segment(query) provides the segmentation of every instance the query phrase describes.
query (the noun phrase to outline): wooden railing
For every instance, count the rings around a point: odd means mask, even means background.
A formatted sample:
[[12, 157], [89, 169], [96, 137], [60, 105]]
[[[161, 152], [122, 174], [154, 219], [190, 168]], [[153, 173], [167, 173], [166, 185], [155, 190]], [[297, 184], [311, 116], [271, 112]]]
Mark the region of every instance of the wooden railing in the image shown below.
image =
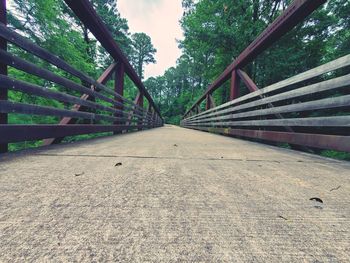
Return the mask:
[[[335, 77], [334, 72], [350, 65], [350, 55], [348, 55], [298, 75], [253, 92], [211, 109], [187, 118], [182, 121], [182, 126], [200, 130], [277, 142], [281, 142], [324, 149], [332, 149], [342, 151], [350, 151], [350, 74]], [[326, 75], [327, 80], [306, 85], [302, 85], [307, 81], [311, 81]], [[337, 94], [332, 96], [329, 94]]]
[[[279, 17], [230, 65], [185, 114], [181, 123], [182, 127], [246, 138], [251, 138], [268, 142], [288, 143], [299, 148], [309, 147], [323, 149], [330, 149], [350, 152], [350, 76], [349, 71], [350, 55], [345, 56], [311, 70], [261, 89], [255, 83], [242, 69], [293, 27], [326, 1], [320, 0], [297, 0]], [[230, 93], [230, 101], [216, 107], [212, 96], [213, 92], [231, 78]], [[238, 97], [239, 82], [243, 83], [250, 93], [242, 97]], [[201, 103], [206, 100], [206, 110], [200, 113]]]
[[[83, 134], [110, 132], [119, 133], [134, 130], [139, 130], [157, 127], [164, 124], [158, 109], [139, 78], [103, 23], [87, 0], [65, 1], [75, 13], [77, 5], [83, 5], [79, 11], [90, 17], [86, 25], [116, 61], [106, 70], [97, 81], [74, 68], [60, 58], [33, 43], [6, 26], [6, 2], [2, 0], [0, 13], [2, 18], [0, 25], [0, 40], [2, 44], [0, 51], [0, 65], [2, 69], [0, 73], [0, 152], [7, 152], [9, 143], [45, 139], [44, 145], [60, 142], [64, 137]], [[34, 64], [6, 51], [6, 42], [11, 43], [75, 77], [81, 80], [80, 84]], [[82, 95], [77, 96], [42, 87], [7, 76], [7, 66], [11, 67], [36, 76]], [[66, 109], [9, 101], [7, 94], [9, 90], [57, 101], [72, 105], [71, 109]], [[59, 124], [8, 124], [8, 114], [20, 114], [62, 117]], [[123, 97], [125, 73], [133, 81], [139, 91], [136, 99], [132, 101]], [[114, 74], [114, 90], [104, 85]], [[144, 98], [148, 99], [148, 109], [144, 108]], [[77, 11], [76, 15], [84, 22], [85, 18]], [[85, 120], [88, 124], [75, 124], [80, 120]]]

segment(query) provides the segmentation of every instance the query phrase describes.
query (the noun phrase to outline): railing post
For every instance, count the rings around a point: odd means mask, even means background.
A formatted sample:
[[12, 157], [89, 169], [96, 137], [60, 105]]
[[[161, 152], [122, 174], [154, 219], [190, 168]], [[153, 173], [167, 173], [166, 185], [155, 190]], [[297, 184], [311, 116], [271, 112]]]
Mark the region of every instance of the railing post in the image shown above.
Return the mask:
[[[116, 93], [122, 96], [123, 96], [124, 90], [124, 75], [125, 71], [124, 64], [120, 62], [118, 62], [115, 72], [115, 80], [114, 84], [115, 84], [114, 88]], [[113, 123], [116, 125], [125, 124], [125, 122], [123, 121], [117, 121]], [[115, 105], [115, 108], [119, 110], [123, 110], [123, 106], [119, 105]], [[121, 113], [117, 113], [116, 112], [115, 117], [122, 117], [123, 119], [124, 115]], [[115, 99], [118, 102], [123, 103], [123, 100], [122, 100], [116, 96]], [[112, 134], [117, 134], [122, 132], [115, 132]]]
[[146, 110], [144, 110], [142, 121], [142, 125], [143, 127], [142, 128], [143, 130], [147, 128], [144, 126], [147, 126], [147, 121], [148, 113], [148, 109]]
[[236, 70], [233, 70], [232, 73], [231, 77], [230, 90], [230, 101], [236, 99], [239, 95], [239, 78]]
[[196, 114], [202, 113], [201, 112], [201, 110], [199, 105], [197, 105], [196, 110]]
[[155, 114], [155, 110], [154, 112], [153, 108], [151, 108], [151, 116], [150, 125], [153, 129], [155, 125], [154, 126], [155, 118], [154, 120]]
[[213, 98], [211, 94], [207, 94], [206, 99], [206, 110], [208, 110], [215, 107], [215, 104]]
[[211, 95], [207, 94], [206, 97], [206, 110], [209, 110], [210, 108], [210, 97], [209, 96]]
[[252, 79], [243, 71], [241, 70], [237, 70], [237, 73], [240, 78], [245, 85], [249, 90], [250, 92], [254, 92], [258, 90], [259, 90], [259, 89]]
[[[140, 95], [139, 98], [137, 102], [137, 105], [141, 107], [142, 109], [143, 107], [144, 97], [142, 93], [140, 91]], [[139, 117], [141, 118], [138, 118], [138, 125], [143, 125], [143, 121], [144, 117], [143, 118]], [[138, 128], [139, 131], [143, 129], [142, 128]], [[143, 112], [142, 114], [144, 114]]]
[[155, 110], [153, 112], [153, 128], [157, 127], [156, 126], [156, 118], [157, 114]]
[[147, 116], [148, 114], [148, 121], [146, 118], [147, 129], [149, 129], [152, 124], [151, 125], [153, 113], [153, 109], [150, 103], [149, 104], [148, 109], [147, 114], [148, 112]]
[[215, 100], [214, 99], [212, 95], [210, 94], [209, 96], [211, 108], [215, 108], [216, 106]]
[[157, 115], [157, 127], [161, 126], [160, 125], [160, 119], [158, 113]]
[[[2, 23], [7, 26], [6, 1], [6, 0], [0, 0], [0, 23]], [[0, 125], [3, 124], [8, 124], [8, 114], [6, 113], [0, 113]], [[8, 100], [8, 91], [6, 90], [0, 90], [0, 100]], [[0, 38], [0, 49], [7, 51], [7, 42], [4, 38]], [[0, 64], [0, 74], [5, 75], [7, 75], [7, 65], [5, 64]], [[9, 144], [5, 143], [4, 144], [0, 144], [0, 153], [4, 153], [8, 151], [8, 145]]]

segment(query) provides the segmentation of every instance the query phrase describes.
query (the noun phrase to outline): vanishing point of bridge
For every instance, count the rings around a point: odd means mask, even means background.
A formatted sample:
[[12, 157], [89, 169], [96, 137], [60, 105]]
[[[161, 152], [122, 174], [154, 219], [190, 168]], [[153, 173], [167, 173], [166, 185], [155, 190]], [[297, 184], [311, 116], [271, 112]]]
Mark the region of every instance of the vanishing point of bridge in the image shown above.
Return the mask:
[[[64, 0], [115, 61], [97, 81], [75, 69], [60, 58], [33, 43], [6, 26], [6, 1], [1, 0], [0, 11], [0, 196], [0, 262], [314, 262], [350, 262], [350, 180], [350, 163], [317, 156], [319, 150], [332, 150], [350, 152], [349, 117], [350, 54], [269, 86], [259, 88], [243, 69], [292, 28], [325, 2], [320, 0], [297, 0], [273, 23], [230, 65], [185, 114], [180, 127], [165, 125], [160, 112], [139, 78], [103, 23], [87, 0]], [[6, 48], [8, 42], [46, 61], [82, 81], [77, 83], [11, 54]], [[10, 90], [59, 101], [70, 105], [72, 109], [65, 109], [13, 102], [7, 98]], [[13, 67], [74, 91], [65, 93], [24, 82], [7, 75], [7, 67]], [[62, 117], [58, 124], [8, 124], [8, 114], [21, 114]], [[9, 143], [42, 139], [44, 147], [7, 154]], [[68, 136], [112, 131], [116, 135], [68, 144], [58, 144]], [[227, 81], [230, 81], [230, 102], [216, 106], [212, 94]], [[133, 102], [124, 97], [124, 80], [127, 76], [139, 90]], [[249, 90], [249, 94], [240, 97], [239, 90], [243, 86]], [[292, 149], [275, 147], [280, 143], [287, 143]], [[111, 78], [114, 82], [114, 90], [105, 85]]]

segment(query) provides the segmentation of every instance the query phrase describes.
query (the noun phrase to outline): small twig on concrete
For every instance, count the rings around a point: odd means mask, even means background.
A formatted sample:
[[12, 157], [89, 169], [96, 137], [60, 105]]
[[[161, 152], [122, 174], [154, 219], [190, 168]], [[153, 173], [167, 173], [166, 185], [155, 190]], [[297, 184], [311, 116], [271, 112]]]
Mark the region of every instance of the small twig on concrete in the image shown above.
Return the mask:
[[85, 174], [84, 173], [84, 172], [80, 173], [74, 175], [77, 177]]
[[330, 192], [337, 190], [342, 187], [340, 186], [340, 184], [338, 187], [334, 188], [331, 189]]
[[323, 203], [322, 199], [321, 199], [317, 197], [312, 197], [314, 198], [310, 198], [309, 200], [314, 201], [321, 203]]

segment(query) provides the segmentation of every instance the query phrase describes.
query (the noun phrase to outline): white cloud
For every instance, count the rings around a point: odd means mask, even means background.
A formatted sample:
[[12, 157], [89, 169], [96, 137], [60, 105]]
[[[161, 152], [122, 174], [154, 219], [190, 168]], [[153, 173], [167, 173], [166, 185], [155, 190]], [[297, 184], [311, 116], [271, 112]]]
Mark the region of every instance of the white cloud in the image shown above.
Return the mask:
[[150, 36], [153, 44], [157, 50], [156, 59], [158, 64], [150, 64], [145, 67], [145, 78], [162, 75], [166, 69], [172, 66], [175, 66], [177, 58], [182, 54], [175, 39], [182, 39], [182, 31], [179, 24], [183, 11], [181, 4], [181, 0], [118, 0], [118, 8], [122, 17], [127, 19], [131, 34], [132, 33], [143, 32]]

